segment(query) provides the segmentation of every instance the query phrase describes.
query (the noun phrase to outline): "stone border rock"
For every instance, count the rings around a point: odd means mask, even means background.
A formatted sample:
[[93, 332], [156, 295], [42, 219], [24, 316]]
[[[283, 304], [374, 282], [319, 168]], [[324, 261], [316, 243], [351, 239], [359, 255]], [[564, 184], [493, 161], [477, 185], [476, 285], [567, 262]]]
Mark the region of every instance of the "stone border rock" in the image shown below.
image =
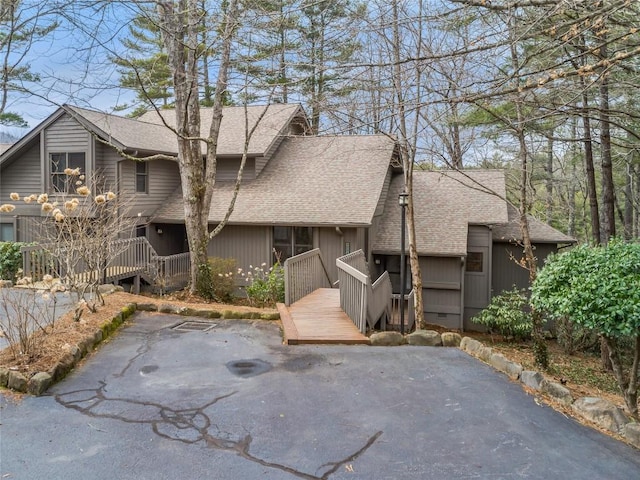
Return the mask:
[[276, 320], [280, 318], [278, 313], [245, 312], [230, 310], [222, 311], [181, 307], [169, 304], [139, 303], [130, 303], [125, 307], [114, 317], [103, 325], [91, 335], [86, 337], [76, 345], [72, 346], [62, 359], [47, 372], [37, 372], [28, 379], [23, 373], [0, 366], [0, 388], [8, 388], [14, 391], [38, 396], [44, 394], [49, 387], [63, 379], [67, 374], [73, 370], [79, 361], [92, 351], [102, 342], [118, 330], [125, 320], [138, 311], [146, 311], [166, 313], [184, 316], [192, 316], [210, 319], [216, 318], [225, 319]]
[[469, 337], [464, 337], [461, 342], [460, 349], [471, 355], [484, 361], [497, 370], [508, 375], [513, 380], [519, 381], [522, 385], [545, 394], [557, 401], [571, 407], [576, 414], [601, 428], [619, 435], [636, 448], [640, 448], [640, 425], [627, 415], [619, 408], [605, 399], [593, 397], [582, 397], [574, 400], [569, 390], [561, 384], [547, 379], [539, 371], [525, 371], [520, 364], [507, 360], [503, 355], [493, 352], [491, 348], [487, 347], [477, 340]]

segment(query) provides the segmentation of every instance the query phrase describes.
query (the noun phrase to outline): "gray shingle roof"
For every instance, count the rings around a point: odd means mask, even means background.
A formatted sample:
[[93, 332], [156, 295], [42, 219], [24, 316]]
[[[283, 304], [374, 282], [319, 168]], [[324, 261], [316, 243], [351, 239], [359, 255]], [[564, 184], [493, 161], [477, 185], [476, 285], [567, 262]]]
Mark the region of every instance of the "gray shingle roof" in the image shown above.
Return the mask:
[[[505, 184], [503, 172], [491, 170], [471, 170], [463, 173], [450, 171], [438, 172], [415, 171], [413, 181], [417, 246], [418, 252], [423, 255], [459, 256], [466, 255], [468, 224], [491, 224], [504, 223], [508, 220], [506, 202], [499, 197], [505, 198]], [[376, 253], [400, 253], [400, 234], [401, 212], [398, 202], [398, 194], [402, 191], [404, 184], [402, 176], [397, 176], [392, 182], [372, 250]], [[495, 192], [496, 195], [487, 192]]]
[[[289, 123], [300, 111], [301, 107], [296, 104], [276, 104], [267, 106], [248, 106], [246, 111], [248, 118], [248, 129], [252, 128], [266, 109], [265, 113], [250, 140], [248, 155], [261, 155], [266, 152], [278, 136], [286, 133], [285, 129]], [[217, 151], [219, 155], [242, 154], [245, 138], [245, 107], [224, 107], [223, 116]], [[201, 130], [203, 134], [208, 135], [212, 119], [212, 109], [201, 107]], [[164, 125], [157, 111], [149, 111], [138, 118], [139, 121], [159, 125]], [[174, 126], [176, 121], [175, 110], [170, 109], [159, 111], [168, 125]], [[166, 136], [166, 128], [163, 128]]]
[[[177, 153], [177, 144], [175, 136], [167, 129], [156, 111], [148, 112], [137, 119], [127, 118], [72, 106], [67, 106], [68, 109], [94, 126], [103, 135], [130, 149], [148, 152], [157, 152], [173, 154]], [[289, 122], [300, 110], [300, 105], [270, 105], [250, 141], [249, 154], [259, 156], [264, 154], [280, 135], [284, 134]], [[242, 154], [245, 135], [244, 107], [224, 107], [223, 116], [217, 153], [221, 155]], [[247, 110], [249, 119], [249, 129], [257, 120], [266, 106], [248, 106]], [[202, 131], [208, 134], [211, 121], [211, 108], [201, 108]], [[163, 117], [170, 126], [175, 126], [175, 110], [161, 110]]]
[[[530, 236], [533, 243], [552, 243], [556, 244], [565, 243], [576, 243], [576, 239], [564, 234], [556, 229], [530, 215], [528, 216], [529, 224]], [[492, 233], [494, 241], [516, 241], [522, 238], [520, 227], [518, 209], [512, 205], [508, 203], [508, 223], [495, 226]]]
[[[385, 136], [347, 136], [291, 137], [285, 139], [259, 176], [254, 180], [243, 183], [230, 222], [238, 224], [285, 225], [333, 225], [338, 226], [369, 225], [372, 221], [394, 150], [394, 141]], [[218, 182], [215, 188], [209, 221], [215, 223], [222, 219], [231, 198], [234, 182]], [[185, 218], [179, 188], [154, 215], [154, 221], [179, 222]]]

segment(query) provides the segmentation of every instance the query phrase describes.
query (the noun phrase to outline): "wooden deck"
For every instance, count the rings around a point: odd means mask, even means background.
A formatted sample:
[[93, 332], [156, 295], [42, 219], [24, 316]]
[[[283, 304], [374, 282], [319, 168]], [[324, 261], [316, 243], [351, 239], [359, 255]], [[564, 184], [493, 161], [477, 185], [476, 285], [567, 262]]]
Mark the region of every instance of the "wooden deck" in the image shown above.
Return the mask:
[[339, 289], [321, 288], [306, 296], [288, 307], [283, 304], [277, 304], [284, 330], [285, 342], [290, 345], [303, 344], [369, 344], [368, 336], [362, 335], [353, 323], [340, 307], [340, 294]]

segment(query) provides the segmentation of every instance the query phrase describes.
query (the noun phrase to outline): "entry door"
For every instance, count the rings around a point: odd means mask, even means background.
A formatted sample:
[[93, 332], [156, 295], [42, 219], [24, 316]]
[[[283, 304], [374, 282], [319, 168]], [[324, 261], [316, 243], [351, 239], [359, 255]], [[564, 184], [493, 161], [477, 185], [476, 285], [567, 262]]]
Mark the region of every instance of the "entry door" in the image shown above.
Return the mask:
[[490, 300], [489, 253], [489, 247], [474, 246], [468, 248], [467, 256], [465, 264], [464, 299], [465, 310], [464, 314], [465, 324], [474, 315], [478, 313], [488, 305]]

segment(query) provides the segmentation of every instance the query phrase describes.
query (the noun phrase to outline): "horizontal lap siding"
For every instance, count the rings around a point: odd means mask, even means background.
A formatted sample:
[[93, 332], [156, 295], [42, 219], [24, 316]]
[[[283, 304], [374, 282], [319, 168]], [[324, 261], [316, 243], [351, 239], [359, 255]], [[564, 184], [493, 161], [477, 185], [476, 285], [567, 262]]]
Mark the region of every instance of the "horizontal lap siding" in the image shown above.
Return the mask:
[[107, 190], [117, 191], [117, 165], [121, 158], [119, 154], [111, 147], [104, 145], [100, 143], [96, 143], [95, 148], [95, 157], [96, 173], [98, 178]]
[[[240, 165], [240, 157], [235, 159], [218, 159], [216, 170], [216, 181], [232, 181], [236, 180]], [[243, 172], [243, 180], [251, 180], [255, 178], [255, 158], [247, 158]]]
[[180, 184], [180, 177], [177, 162], [168, 160], [156, 160], [148, 162], [148, 193], [135, 193], [135, 161], [129, 160], [123, 160], [120, 165], [120, 173], [119, 190], [121, 194], [128, 196], [132, 196], [131, 203], [132, 213], [136, 214], [140, 213], [143, 216], [151, 216], [162, 204], [167, 198]]
[[[39, 143], [36, 143], [21, 157], [14, 161], [0, 172], [0, 204], [10, 202], [10, 193], [15, 192], [19, 193], [21, 197], [42, 193], [43, 189], [41, 177], [40, 155]], [[16, 204], [17, 209], [11, 215], [26, 214], [35, 212], [39, 212], [39, 208], [34, 208], [18, 201]]]
[[90, 156], [91, 135], [76, 121], [67, 114], [66, 114], [50, 126], [45, 131], [45, 143], [46, 153], [45, 158], [48, 158], [49, 153], [54, 152], [86, 152], [87, 156]]
[[459, 328], [461, 319], [461, 296], [462, 292], [461, 271], [461, 261], [459, 257], [420, 257], [420, 264], [423, 280], [423, 299], [425, 318], [425, 322], [452, 328]]

